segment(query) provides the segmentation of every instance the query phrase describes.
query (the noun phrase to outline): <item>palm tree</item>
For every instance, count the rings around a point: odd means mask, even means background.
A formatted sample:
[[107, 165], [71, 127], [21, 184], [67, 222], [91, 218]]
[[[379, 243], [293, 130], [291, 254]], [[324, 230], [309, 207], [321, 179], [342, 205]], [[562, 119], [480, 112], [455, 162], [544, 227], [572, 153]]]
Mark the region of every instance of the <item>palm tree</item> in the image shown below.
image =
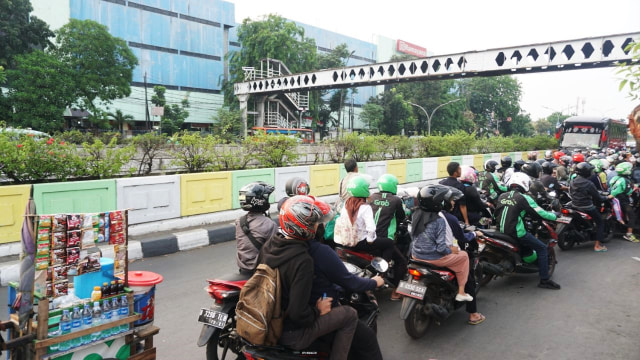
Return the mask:
[[117, 109], [115, 113], [108, 112], [107, 115], [109, 117], [117, 124], [118, 128], [118, 129], [122, 134], [124, 137], [123, 131], [123, 127], [125, 123], [130, 124], [135, 120], [133, 116], [131, 115], [124, 115], [121, 110]]

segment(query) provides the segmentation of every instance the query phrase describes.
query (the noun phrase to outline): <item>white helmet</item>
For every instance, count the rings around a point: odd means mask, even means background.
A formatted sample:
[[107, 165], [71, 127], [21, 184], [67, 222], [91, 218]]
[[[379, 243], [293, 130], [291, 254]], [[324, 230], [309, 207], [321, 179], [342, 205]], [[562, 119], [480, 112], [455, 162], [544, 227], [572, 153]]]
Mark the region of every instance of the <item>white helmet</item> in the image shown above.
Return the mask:
[[606, 170], [608, 170], [610, 166], [610, 162], [608, 160], [604, 159], [600, 159], [601, 167], [603, 171]]
[[512, 174], [507, 183], [507, 187], [511, 188], [516, 185], [517, 185], [522, 188], [525, 192], [529, 191], [531, 181], [528, 175], [522, 172], [519, 172]]

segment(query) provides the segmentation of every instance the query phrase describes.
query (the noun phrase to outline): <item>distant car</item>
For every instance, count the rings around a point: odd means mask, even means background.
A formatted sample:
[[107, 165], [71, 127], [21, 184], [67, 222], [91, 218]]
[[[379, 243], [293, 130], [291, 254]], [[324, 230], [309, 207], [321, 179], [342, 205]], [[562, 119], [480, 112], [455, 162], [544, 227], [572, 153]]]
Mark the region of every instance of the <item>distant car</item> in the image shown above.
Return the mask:
[[48, 138], [50, 138], [50, 135], [46, 133], [29, 129], [24, 129], [12, 128], [8, 127], [6, 128], [0, 128], [0, 133], [5, 133], [9, 135], [14, 138], [18, 138], [23, 135], [31, 135], [37, 140]]

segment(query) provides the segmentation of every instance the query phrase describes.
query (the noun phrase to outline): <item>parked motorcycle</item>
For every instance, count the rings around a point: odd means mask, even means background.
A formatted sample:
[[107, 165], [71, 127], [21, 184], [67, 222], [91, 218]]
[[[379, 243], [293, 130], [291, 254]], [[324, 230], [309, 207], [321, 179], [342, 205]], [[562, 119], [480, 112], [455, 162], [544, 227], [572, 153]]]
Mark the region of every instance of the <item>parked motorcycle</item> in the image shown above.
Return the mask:
[[[277, 360], [297, 360], [301, 359], [312, 360], [328, 359], [331, 348], [332, 338], [333, 334], [329, 334], [318, 339], [309, 347], [303, 350], [295, 350], [281, 346], [261, 346], [250, 344], [243, 340], [244, 344], [242, 352], [246, 359]], [[376, 332], [377, 332], [377, 318], [379, 313], [378, 304], [375, 296], [372, 292], [356, 293], [344, 292], [340, 298], [341, 305], [346, 306], [350, 306], [357, 310], [360, 320]], [[345, 266], [349, 272], [358, 276], [367, 277], [372, 277], [376, 275], [382, 275], [388, 271], [389, 265], [383, 258], [375, 257], [364, 267], [359, 267], [353, 264], [345, 262]]]

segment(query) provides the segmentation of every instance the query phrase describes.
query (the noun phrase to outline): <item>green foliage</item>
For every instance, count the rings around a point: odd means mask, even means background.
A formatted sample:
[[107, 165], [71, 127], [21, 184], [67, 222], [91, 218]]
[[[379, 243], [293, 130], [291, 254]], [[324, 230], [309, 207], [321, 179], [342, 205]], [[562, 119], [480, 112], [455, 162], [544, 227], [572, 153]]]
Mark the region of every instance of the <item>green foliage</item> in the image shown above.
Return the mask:
[[218, 142], [213, 136], [202, 136], [199, 134], [190, 133], [186, 131], [174, 134], [171, 140], [174, 144], [169, 154], [173, 159], [172, 164], [183, 168], [186, 172], [191, 173], [213, 170], [216, 162], [215, 148]]
[[149, 175], [153, 168], [154, 159], [158, 156], [161, 150], [166, 146], [168, 138], [165, 134], [145, 133], [145, 134], [134, 137], [132, 142], [137, 150], [142, 156], [140, 160], [137, 175]]
[[405, 100], [403, 95], [394, 88], [381, 94], [376, 98], [371, 98], [369, 102], [379, 105], [384, 109], [382, 119], [377, 123], [371, 127], [377, 128], [380, 133], [390, 135], [401, 135], [403, 128], [406, 134], [413, 128], [415, 120], [412, 116], [410, 106]]
[[214, 122], [213, 134], [217, 136], [225, 142], [231, 142], [241, 137], [242, 127], [242, 120], [240, 111], [230, 110], [226, 108], [221, 108], [213, 118]]
[[74, 100], [74, 79], [71, 71], [68, 66], [57, 59], [54, 55], [39, 51], [34, 51], [28, 54], [16, 56], [15, 59], [17, 66], [15, 70], [9, 70], [8, 75], [11, 86], [9, 90], [7, 99], [16, 112], [8, 115], [12, 117], [7, 119], [12, 125], [18, 127], [29, 127], [41, 131], [50, 133], [64, 128], [64, 111]]
[[633, 100], [637, 100], [640, 96], [640, 41], [637, 40], [628, 44], [624, 50], [628, 52], [632, 55], [632, 59], [629, 63], [625, 62], [619, 64], [618, 74], [623, 76], [619, 86], [620, 92], [626, 88], [628, 92], [628, 96]]
[[55, 137], [67, 143], [71, 144], [80, 145], [85, 142], [92, 143], [95, 138], [91, 133], [86, 132], [82, 132], [78, 130], [74, 129], [75, 130], [69, 130], [62, 132], [55, 132]]
[[361, 121], [365, 124], [367, 129], [369, 130], [373, 129], [377, 129], [377, 124], [381, 123], [384, 115], [384, 109], [382, 106], [375, 103], [369, 102], [363, 106], [360, 116]]
[[384, 147], [380, 147], [380, 143], [376, 142], [376, 137], [364, 134], [360, 134], [353, 132], [354, 133], [345, 134], [343, 138], [345, 143], [345, 149], [346, 157], [353, 158], [357, 161], [368, 161], [374, 159], [382, 159], [385, 157], [379, 158], [382, 156], [380, 150], [385, 149]]
[[61, 61], [67, 64], [73, 73], [72, 77], [75, 91], [76, 104], [78, 108], [87, 109], [93, 114], [97, 109], [95, 103], [109, 104], [112, 100], [129, 96], [133, 70], [138, 63], [137, 59], [124, 40], [113, 36], [109, 33], [107, 27], [91, 20], [84, 20], [70, 19], [69, 23], [56, 31], [56, 37], [57, 48], [55, 52]]
[[116, 125], [116, 129], [123, 133], [124, 130], [124, 124], [131, 124], [135, 120], [133, 116], [128, 114], [123, 114], [121, 110], [117, 109], [115, 113], [111, 112], [106, 113], [106, 114], [109, 118], [113, 120]]
[[281, 134], [276, 135], [260, 132], [247, 139], [244, 143], [245, 147], [249, 146], [248, 150], [259, 163], [264, 167], [283, 167], [296, 162], [299, 156], [296, 150], [298, 142], [296, 138], [291, 137]]
[[258, 21], [253, 21], [246, 18], [238, 28], [238, 40], [242, 45], [241, 50], [230, 52], [226, 55], [229, 65], [229, 79], [223, 82], [223, 90], [225, 97], [225, 104], [235, 109], [238, 103], [234, 95], [233, 84], [244, 81], [244, 72], [241, 67], [259, 67], [260, 60], [266, 58], [277, 59], [283, 62], [292, 73], [298, 73], [312, 70], [316, 63], [316, 45], [314, 40], [306, 37], [304, 29], [292, 22], [278, 15], [271, 14]]
[[5, 133], [0, 133], [0, 172], [15, 183], [25, 183], [55, 181], [63, 181], [76, 176], [83, 169], [83, 163], [76, 153], [75, 147], [53, 138], [46, 140], [36, 140], [30, 136], [25, 136], [15, 139]]
[[[135, 148], [132, 144], [122, 147], [117, 147], [117, 137], [112, 137], [110, 142], [106, 144], [99, 139], [96, 139], [93, 144], [87, 143], [82, 144], [85, 155], [84, 159], [85, 167], [84, 175], [90, 178], [102, 179], [107, 178], [111, 178], [121, 174], [124, 166], [129, 163], [135, 153]], [[127, 169], [130, 174], [134, 172], [134, 168]]]
[[[2, 83], [3, 85], [6, 80], [6, 74], [3, 66], [0, 66], [0, 86]], [[0, 93], [1, 95], [1, 91]]]
[[173, 104], [167, 105], [167, 102], [165, 98], [166, 88], [163, 86], [154, 86], [154, 94], [151, 99], [151, 102], [158, 107], [164, 107], [164, 114], [161, 118], [161, 125], [160, 125], [162, 133], [172, 135], [180, 131], [184, 122], [189, 115], [189, 113], [186, 109], [190, 108], [190, 104], [188, 99], [189, 93], [182, 100], [180, 104]]
[[0, 66], [4, 66], [10, 69], [14, 68], [15, 64], [15, 56], [25, 54], [35, 49], [42, 49], [51, 46], [49, 39], [53, 34], [46, 23], [35, 16], [31, 15], [33, 8], [29, 0], [4, 0], [0, 2], [0, 39]]
[[215, 164], [214, 166], [215, 170], [236, 170], [245, 169], [249, 163], [253, 158], [249, 149], [253, 149], [253, 137], [248, 137], [242, 145], [236, 145], [226, 144], [225, 140], [218, 138], [219, 141], [215, 151]]

